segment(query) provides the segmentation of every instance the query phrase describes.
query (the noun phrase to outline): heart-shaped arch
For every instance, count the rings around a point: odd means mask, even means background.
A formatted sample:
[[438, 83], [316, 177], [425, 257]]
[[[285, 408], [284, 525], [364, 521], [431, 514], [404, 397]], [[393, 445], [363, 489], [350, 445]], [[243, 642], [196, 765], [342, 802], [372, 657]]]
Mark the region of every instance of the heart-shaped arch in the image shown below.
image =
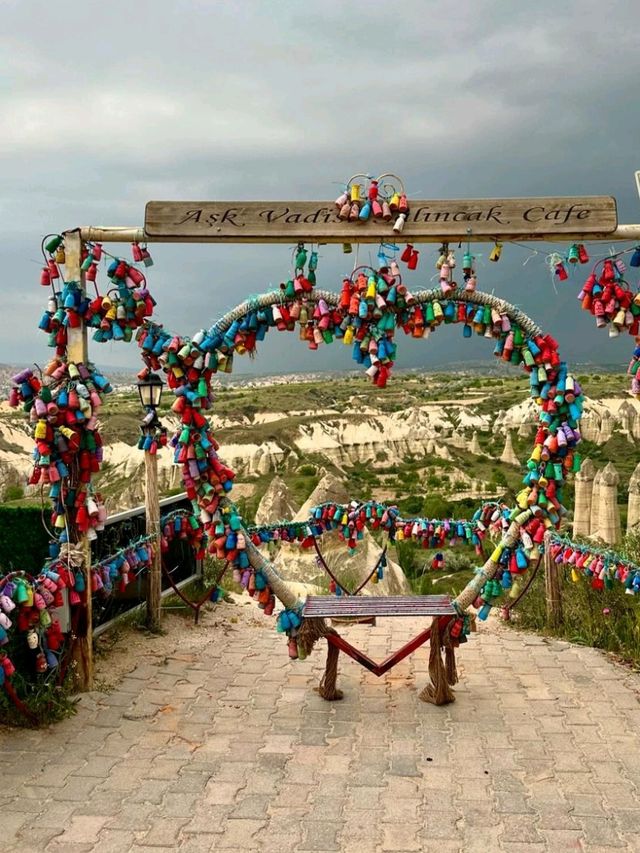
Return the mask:
[[495, 340], [495, 354], [516, 366], [522, 365], [531, 377], [531, 392], [539, 407], [539, 423], [524, 479], [524, 486], [511, 513], [501, 513], [502, 535], [499, 544], [455, 603], [461, 613], [481, 595], [488, 606], [496, 595], [494, 576], [514, 568], [517, 552], [528, 560], [538, 555], [545, 531], [558, 526], [564, 513], [561, 490], [567, 474], [579, 465], [574, 449], [580, 438], [578, 424], [582, 409], [582, 391], [559, 357], [556, 342], [522, 311], [501, 299], [485, 293], [456, 289], [444, 295], [441, 290], [424, 290], [412, 295], [388, 279], [377, 289], [381, 279], [377, 273], [368, 279], [367, 291], [345, 293], [349, 280], [344, 281], [342, 294], [302, 286], [297, 291], [292, 281], [278, 290], [243, 301], [211, 327], [188, 338], [173, 335], [155, 324], [147, 323], [138, 336], [144, 360], [150, 369], [164, 369], [176, 397], [174, 409], [182, 417], [183, 427], [174, 438], [176, 461], [182, 464], [186, 490], [201, 511], [201, 520], [209, 534], [211, 550], [240, 568], [254, 570], [288, 610], [301, 611], [302, 601], [251, 541], [232, 502], [225, 496], [232, 489], [233, 473], [218, 456], [218, 447], [203, 413], [212, 403], [210, 380], [215, 371], [230, 371], [234, 354], [253, 353], [270, 328], [292, 330], [299, 323], [302, 337], [315, 349], [338, 338], [354, 340], [354, 354], [377, 385], [384, 386], [392, 368], [396, 349], [394, 334], [398, 327], [414, 337], [426, 337], [441, 325], [461, 323], [466, 337], [474, 332]]

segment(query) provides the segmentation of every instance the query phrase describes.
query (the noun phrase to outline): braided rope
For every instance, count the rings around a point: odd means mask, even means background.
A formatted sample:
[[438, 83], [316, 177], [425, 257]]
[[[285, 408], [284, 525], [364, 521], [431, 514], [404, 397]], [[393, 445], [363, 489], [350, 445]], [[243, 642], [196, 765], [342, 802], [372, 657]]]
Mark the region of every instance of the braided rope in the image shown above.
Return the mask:
[[[480, 593], [486, 581], [492, 579], [496, 574], [498, 567], [498, 562], [494, 560], [492, 555], [487, 559], [482, 568], [469, 582], [466, 586], [453, 601], [454, 606], [462, 613], [470, 606]], [[517, 521], [513, 521], [503, 536], [501, 543], [504, 548], [510, 548], [514, 546], [518, 540], [521, 526]]]
[[[506, 315], [521, 327], [528, 336], [535, 337], [542, 334], [540, 327], [526, 314], [515, 306], [494, 295], [478, 291], [467, 291], [463, 289], [456, 289], [445, 295], [440, 289], [418, 291], [413, 294], [415, 302], [421, 305], [437, 301], [453, 300], [481, 306], [487, 305]], [[244, 301], [227, 313], [211, 327], [209, 334], [225, 333], [233, 322], [260, 308], [282, 303], [286, 301], [282, 291], [271, 291]], [[332, 291], [314, 290], [305, 296], [305, 300], [310, 303], [316, 303], [321, 299], [331, 306], [339, 306], [340, 295]]]

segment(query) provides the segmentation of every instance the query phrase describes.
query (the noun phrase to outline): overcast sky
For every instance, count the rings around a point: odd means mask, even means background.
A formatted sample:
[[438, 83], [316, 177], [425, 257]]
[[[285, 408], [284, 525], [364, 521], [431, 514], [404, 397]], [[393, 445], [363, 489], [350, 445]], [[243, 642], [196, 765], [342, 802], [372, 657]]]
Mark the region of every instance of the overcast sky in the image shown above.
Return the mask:
[[[640, 204], [633, 182], [640, 138], [638, 21], [637, 2], [452, 2], [355, 0], [216, 2], [212, 0], [111, 0], [104, 2], [1, 0], [0, 193], [2, 212], [0, 362], [29, 362], [46, 358], [46, 337], [35, 329], [47, 294], [39, 285], [39, 244], [43, 234], [83, 224], [142, 225], [145, 203], [151, 199], [334, 199], [338, 185], [356, 171], [400, 173], [413, 198], [441, 198], [613, 194], [618, 200], [620, 222], [640, 222]], [[158, 318], [174, 332], [192, 333], [252, 293], [259, 293], [287, 276], [291, 257], [287, 247], [152, 245], [151, 288], [158, 302]], [[523, 267], [530, 251], [506, 245], [499, 265], [486, 263], [488, 247], [480, 247], [479, 286], [513, 301], [560, 338], [563, 355], [570, 361], [593, 360], [626, 363], [632, 339], [609, 340], [580, 309], [575, 296], [586, 273], [583, 266], [555, 292], [544, 262], [546, 246]], [[265, 372], [352, 366], [348, 349], [336, 344], [315, 355], [273, 331], [254, 367]], [[460, 330], [447, 328], [425, 342], [400, 341], [400, 366], [491, 356], [491, 344], [463, 341]], [[323, 249], [318, 275], [320, 286], [337, 290], [349, 261], [337, 246]], [[137, 366], [137, 348], [121, 344], [91, 346], [97, 364]], [[434, 273], [435, 247], [424, 247], [419, 268], [408, 281], [412, 290], [427, 286]], [[237, 359], [237, 372], [252, 369], [248, 360]]]

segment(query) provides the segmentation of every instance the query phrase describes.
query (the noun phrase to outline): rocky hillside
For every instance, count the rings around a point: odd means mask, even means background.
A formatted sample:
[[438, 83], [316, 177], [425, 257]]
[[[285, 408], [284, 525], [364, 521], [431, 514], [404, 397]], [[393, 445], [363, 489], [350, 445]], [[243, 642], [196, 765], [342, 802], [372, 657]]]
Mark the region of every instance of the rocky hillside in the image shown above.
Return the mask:
[[[374, 389], [364, 377], [336, 377], [296, 382], [264, 379], [253, 384], [220, 386], [212, 420], [225, 459], [239, 473], [234, 493], [249, 518], [268, 511], [262, 497], [278, 515], [289, 515], [305, 502], [322, 477], [328, 474], [348, 485], [349, 496], [402, 501], [414, 511], [462, 500], [478, 501], [482, 497], [497, 496], [517, 487], [520, 477], [519, 463], [527, 457], [535, 422], [535, 408], [529, 399], [526, 377], [503, 375], [403, 373], [395, 376], [387, 390]], [[626, 395], [627, 377], [612, 375], [581, 377], [588, 397], [583, 427], [584, 452], [598, 463], [614, 460], [625, 482], [640, 458], [635, 448], [640, 434], [640, 403]], [[113, 394], [104, 410], [105, 465], [100, 484], [112, 512], [142, 502], [142, 454], [135, 448], [138, 432], [139, 405], [130, 391]], [[4, 501], [34, 497], [24, 485], [30, 466], [31, 437], [23, 415], [0, 405], [0, 496]], [[167, 450], [159, 456], [161, 487], [164, 493], [180, 489], [180, 476]], [[166, 402], [161, 416], [169, 429], [176, 424]], [[269, 488], [276, 473], [282, 478]], [[286, 496], [279, 484], [286, 481]]]

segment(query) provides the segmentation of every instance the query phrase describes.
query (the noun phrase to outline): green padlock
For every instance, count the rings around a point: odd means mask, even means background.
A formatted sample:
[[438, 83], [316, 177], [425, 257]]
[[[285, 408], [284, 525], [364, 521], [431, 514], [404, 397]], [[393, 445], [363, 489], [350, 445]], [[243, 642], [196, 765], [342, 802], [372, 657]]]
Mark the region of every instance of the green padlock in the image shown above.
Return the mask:
[[45, 249], [48, 253], [52, 254], [61, 245], [63, 241], [63, 237], [60, 235], [53, 235], [45, 244]]

